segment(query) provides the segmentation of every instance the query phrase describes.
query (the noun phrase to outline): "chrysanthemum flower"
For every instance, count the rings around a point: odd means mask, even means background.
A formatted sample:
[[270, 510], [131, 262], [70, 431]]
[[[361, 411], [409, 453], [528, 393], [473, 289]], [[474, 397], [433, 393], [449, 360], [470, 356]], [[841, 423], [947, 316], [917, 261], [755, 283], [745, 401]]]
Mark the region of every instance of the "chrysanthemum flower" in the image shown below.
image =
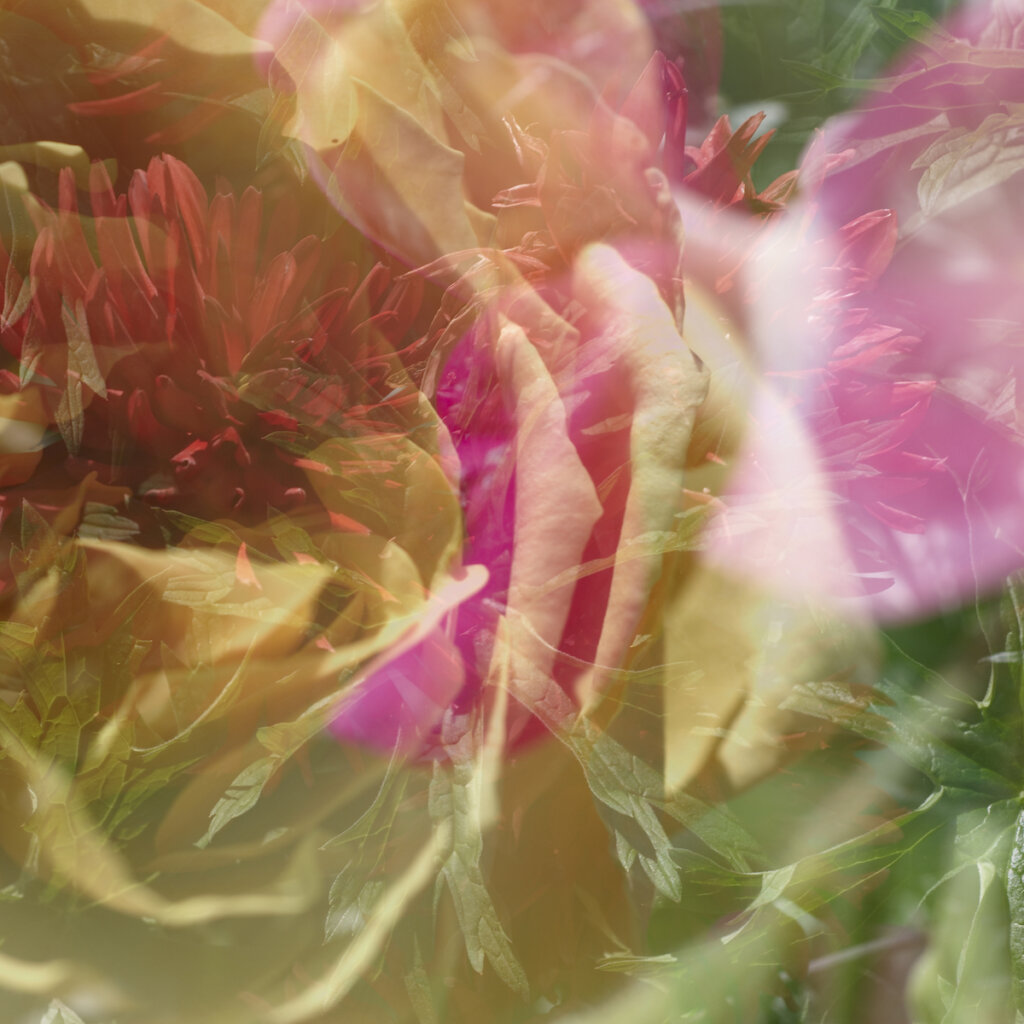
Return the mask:
[[[101, 164], [93, 166], [87, 217], [79, 209], [72, 174], [62, 174], [60, 207], [33, 206], [38, 228], [28, 277], [4, 256], [2, 341], [13, 370], [4, 370], [2, 480], [3, 600], [7, 617], [25, 631], [32, 657], [42, 665], [72, 657], [105, 687], [80, 723], [82, 755], [104, 764], [102, 733], [107, 714], [127, 722], [124, 742], [152, 749], [195, 727], [181, 701], [215, 723], [203, 751], [202, 793], [251, 740], [243, 723], [280, 723], [336, 689], [341, 674], [395, 645], [451, 563], [460, 533], [456, 500], [438, 454], [439, 424], [416, 390], [399, 350], [418, 314], [423, 285], [415, 276], [396, 282], [382, 264], [363, 274], [347, 259], [344, 237], [295, 239], [288, 205], [265, 217], [260, 193], [207, 195], [189, 169], [169, 156], [136, 173], [126, 195], [115, 194]], [[185, 787], [164, 836], [188, 835], [211, 808]], [[137, 651], [127, 674], [107, 664], [119, 636]], [[224, 687], [235, 694], [227, 737], [214, 709]], [[26, 700], [21, 667], [4, 669], [11, 701]], [[301, 669], [302, 685], [284, 685]]]
[[[53, 428], [30, 485], [39, 487], [74, 484], [92, 474], [101, 484], [124, 488], [141, 529], [149, 529], [143, 509], [167, 507], [200, 519], [230, 518], [246, 525], [265, 521], [272, 510], [285, 513], [316, 502], [315, 492], [295, 453], [267, 439], [290, 431], [387, 430], [393, 410], [408, 407], [384, 378], [402, 364], [391, 356], [418, 312], [421, 287], [416, 277], [389, 284], [387, 270], [378, 266], [362, 283], [341, 239], [291, 238], [294, 208], [285, 203], [266, 216], [260, 194], [251, 188], [238, 199], [226, 191], [210, 200], [189, 168], [169, 156], [136, 173], [126, 195], [116, 196], [101, 164], [92, 169], [89, 218], [79, 214], [73, 176], [62, 174], [60, 208], [35, 207], [38, 234], [27, 279], [5, 260], [5, 348], [21, 369], [22, 381], [46, 408]], [[16, 510], [21, 496], [9, 490], [4, 504]]]

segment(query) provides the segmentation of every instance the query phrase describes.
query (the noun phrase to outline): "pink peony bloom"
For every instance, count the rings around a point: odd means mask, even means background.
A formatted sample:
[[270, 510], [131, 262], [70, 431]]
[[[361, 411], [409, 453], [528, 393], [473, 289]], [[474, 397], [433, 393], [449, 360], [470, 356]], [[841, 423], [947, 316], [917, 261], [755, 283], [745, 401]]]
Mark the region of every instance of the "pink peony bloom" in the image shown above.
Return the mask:
[[842, 163], [788, 211], [786, 222], [741, 272], [752, 330], [767, 374], [758, 391], [746, 453], [734, 485], [733, 536], [718, 538], [721, 555], [732, 565], [757, 563], [774, 579], [836, 599], [863, 596], [854, 607], [897, 620], [949, 607], [993, 586], [1022, 563], [1024, 532], [1019, 514], [1023, 485], [1019, 341], [1024, 329], [1019, 224], [1024, 213], [1024, 125], [1018, 109], [1024, 85], [1024, 13], [1017, 4], [976, 4], [911, 51], [884, 85], [857, 111], [829, 125], [820, 147], [842, 155]]

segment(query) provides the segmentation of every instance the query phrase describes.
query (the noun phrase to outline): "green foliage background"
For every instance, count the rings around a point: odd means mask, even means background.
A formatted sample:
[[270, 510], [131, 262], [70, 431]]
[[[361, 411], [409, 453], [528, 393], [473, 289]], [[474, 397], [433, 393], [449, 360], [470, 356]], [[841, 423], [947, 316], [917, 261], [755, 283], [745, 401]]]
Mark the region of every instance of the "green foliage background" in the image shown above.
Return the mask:
[[724, 4], [722, 10], [725, 50], [721, 91], [724, 109], [754, 110], [771, 103], [768, 125], [777, 129], [776, 137], [756, 167], [756, 182], [766, 182], [794, 167], [810, 136], [828, 117], [853, 107], [875, 76], [881, 75], [903, 48], [935, 22], [958, 8], [957, 0], [867, 2], [861, 0], [770, 0], [756, 3]]

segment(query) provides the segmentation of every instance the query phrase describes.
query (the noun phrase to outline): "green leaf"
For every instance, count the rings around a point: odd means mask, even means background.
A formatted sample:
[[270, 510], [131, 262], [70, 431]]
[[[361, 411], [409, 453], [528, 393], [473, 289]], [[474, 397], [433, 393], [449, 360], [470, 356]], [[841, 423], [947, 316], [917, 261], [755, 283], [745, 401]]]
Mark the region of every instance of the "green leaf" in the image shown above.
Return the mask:
[[714, 807], [682, 792], [669, 796], [665, 794], [662, 776], [656, 769], [629, 751], [610, 736], [583, 720], [565, 739], [582, 765], [591, 790], [599, 801], [614, 812], [635, 822], [646, 839], [647, 849], [637, 851], [651, 862], [644, 867], [664, 873], [658, 877], [650, 876], [657, 887], [661, 881], [665, 895], [676, 898], [678, 869], [671, 859], [671, 844], [653, 809], [658, 809], [688, 829], [712, 850], [737, 870], [749, 870], [751, 860], [758, 859], [758, 845], [734, 817], [723, 807]]
[[54, 417], [60, 435], [69, 453], [76, 456], [82, 443], [84, 422], [81, 378], [69, 376], [66, 383]]
[[869, 9], [880, 25], [891, 32], [898, 41], [916, 40], [940, 31], [940, 27], [925, 11], [919, 10], [905, 11], [889, 6], [873, 6]]
[[[1002, 744], [990, 733], [1001, 728], [995, 721], [964, 720], [953, 715], [934, 699], [912, 692], [891, 681], [882, 681], [874, 698], [856, 693], [843, 683], [830, 682], [798, 684], [782, 707], [823, 719], [884, 745], [939, 786], [951, 791], [962, 791], [976, 799], [1007, 797], [1016, 790], [1014, 782], [981, 761], [1000, 754]], [[978, 710], [978, 704], [958, 695], [962, 708]], [[888, 697], [892, 703], [886, 706], [877, 696]]]
[[205, 848], [219, 831], [232, 821], [253, 808], [261, 797], [266, 786], [280, 766], [279, 758], [268, 756], [250, 764], [237, 775], [224, 794], [217, 802], [210, 814], [210, 823], [205, 834], [194, 844], [200, 848]]
[[858, 693], [846, 684], [835, 681], [795, 683], [790, 694], [782, 704], [784, 709], [815, 717], [873, 740], [884, 740], [889, 732], [889, 723], [881, 711], [871, 708], [872, 698], [862, 692]]
[[101, 397], [106, 397], [106, 384], [99, 367], [89, 333], [84, 304], [79, 300], [76, 304], [74, 311], [69, 310], [65, 303], [62, 307], [62, 318], [68, 346], [68, 373], [77, 375], [96, 394]]
[[338, 695], [333, 693], [311, 705], [294, 719], [262, 728], [256, 733], [259, 744], [270, 753], [246, 766], [234, 779], [210, 813], [210, 823], [205, 833], [194, 845], [204, 849], [227, 824], [251, 810], [257, 803], [275, 772], [313, 737], [322, 731], [338, 701]]
[[241, 542], [240, 535], [225, 521], [209, 521], [197, 518], [171, 508], [159, 510], [160, 517], [171, 523], [176, 529], [202, 543], [212, 546], [227, 544], [237, 550]]
[[101, 540], [125, 542], [130, 541], [140, 533], [140, 527], [136, 521], [120, 514], [115, 507], [95, 502], [86, 502], [83, 509], [83, 514], [76, 532], [79, 537]]
[[650, 955], [642, 955], [626, 952], [605, 955], [597, 962], [597, 969], [604, 972], [625, 974], [635, 977], [657, 976], [665, 974], [665, 967], [678, 963], [678, 958], [672, 954]]
[[328, 969], [303, 987], [298, 995], [290, 995], [295, 989], [289, 984], [286, 990], [290, 996], [265, 1016], [270, 1024], [297, 1024], [322, 1017], [324, 1013], [343, 999], [367, 973], [412, 899], [435, 879], [439, 855], [450, 842], [444, 827], [434, 830], [433, 835], [421, 847], [413, 861], [391, 881], [375, 904], [361, 931], [343, 947]]
[[418, 1024], [440, 1024], [435, 1006], [433, 989], [425, 968], [418, 938], [414, 943], [413, 967], [406, 973], [404, 981]]
[[825, 92], [858, 84], [845, 76], [803, 61], [783, 58], [781, 62], [806, 80], [818, 86]]
[[1024, 1015], [1024, 809], [1018, 812], [1006, 875], [1006, 883], [1010, 922], [1009, 936], [1010, 956], [1013, 974], [1013, 993], [1017, 1015]]
[[769, 908], [801, 923], [811, 924], [813, 911], [835, 899], [837, 895], [882, 872], [906, 853], [904, 848], [894, 844], [908, 825], [937, 806], [943, 794], [939, 791], [932, 794], [919, 806], [850, 839], [756, 876], [759, 884], [758, 893], [744, 909], [740, 925], [725, 940], [732, 943], [740, 939], [744, 943], [761, 941], [757, 925]]
[[444, 855], [442, 871], [454, 904], [470, 963], [477, 973], [482, 973], [485, 959], [501, 979], [524, 999], [529, 998], [529, 982], [514, 952], [489, 893], [480, 865], [483, 850], [482, 807], [481, 803], [482, 781], [478, 763], [474, 761], [461, 761], [448, 766], [436, 762], [430, 790], [430, 811], [432, 820], [440, 824], [450, 822], [450, 844]]
[[997, 187], [1024, 169], [1024, 117], [1020, 114], [991, 113], [976, 129], [954, 128], [932, 143], [914, 162], [913, 168], [924, 168], [917, 190], [922, 216], [933, 217], [966, 202], [983, 191]]
[[599, 741], [602, 749], [596, 757], [593, 752], [584, 768], [590, 788], [599, 801], [598, 808], [615, 837], [617, 854], [624, 868], [629, 871], [634, 862], [638, 861], [657, 891], [676, 903], [683, 897], [678, 867], [672, 858], [672, 844], [652, 806], [650, 792], [646, 792], [636, 773], [636, 767], [626, 759], [631, 757], [621, 748], [617, 749]]
[[366, 881], [361, 863], [356, 862], [349, 865], [336, 877], [329, 890], [327, 918], [325, 924], [325, 942], [340, 936], [351, 937], [361, 931], [385, 888], [385, 882], [381, 879]]
[[913, 1019], [921, 1024], [973, 1024], [977, 1021], [1008, 1021], [1012, 1019], [1012, 976], [1019, 968], [1013, 965], [1009, 944], [1013, 939], [1003, 879], [1007, 879], [1019, 825], [1020, 810], [1018, 800], [1008, 800], [972, 811], [959, 818], [954, 846], [957, 863], [940, 884], [940, 900], [931, 926], [929, 948], [914, 969], [909, 992]]
[[59, 999], [53, 999], [44, 1015], [41, 1019], [40, 1024], [85, 1024], [82, 1018], [73, 1010]]
[[857, 64], [878, 28], [877, 23], [871, 15], [877, 11], [884, 11], [895, 4], [896, 0], [889, 0], [888, 5], [871, 8], [865, 3], [857, 3], [850, 12], [846, 20], [836, 33], [831, 45], [822, 56], [820, 64], [837, 75], [850, 76], [854, 74]]
[[10, 657], [17, 661], [32, 655], [35, 650], [35, 643], [39, 627], [23, 623], [8, 621], [0, 621], [0, 650], [4, 657]]

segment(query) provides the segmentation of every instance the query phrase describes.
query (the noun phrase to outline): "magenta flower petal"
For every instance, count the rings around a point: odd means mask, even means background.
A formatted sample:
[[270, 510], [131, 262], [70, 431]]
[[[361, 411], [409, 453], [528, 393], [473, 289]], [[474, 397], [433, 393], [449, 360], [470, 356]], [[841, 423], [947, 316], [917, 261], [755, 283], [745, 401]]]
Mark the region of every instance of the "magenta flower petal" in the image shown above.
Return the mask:
[[361, 744], [379, 751], [391, 751], [410, 757], [419, 755], [436, 740], [443, 717], [465, 685], [466, 673], [463, 658], [448, 634], [452, 617], [464, 602], [470, 602], [487, 585], [488, 573], [482, 565], [471, 565], [429, 597], [425, 608], [400, 640], [371, 662], [348, 692], [331, 725], [331, 732], [340, 739]]
[[444, 633], [438, 630], [394, 658], [366, 679], [332, 722], [331, 730], [338, 738], [380, 750], [393, 750], [411, 756], [420, 752], [431, 733], [437, 730], [446, 711], [462, 689], [465, 681], [465, 672], [461, 655]]

